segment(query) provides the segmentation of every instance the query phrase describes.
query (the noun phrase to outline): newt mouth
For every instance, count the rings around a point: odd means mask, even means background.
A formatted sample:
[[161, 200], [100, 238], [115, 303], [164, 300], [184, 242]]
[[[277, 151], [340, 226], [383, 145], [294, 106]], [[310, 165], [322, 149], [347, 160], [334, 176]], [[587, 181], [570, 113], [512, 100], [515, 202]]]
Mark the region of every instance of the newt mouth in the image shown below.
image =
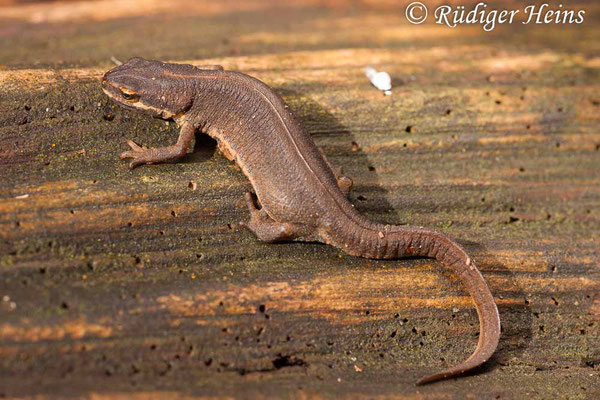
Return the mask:
[[144, 111], [153, 117], [168, 120], [173, 119], [176, 115], [166, 110], [161, 110], [152, 106], [147, 105], [138, 99], [136, 102], [130, 102], [126, 101], [122, 98], [121, 91], [118, 87], [113, 86], [111, 83], [104, 80], [102, 82], [102, 91], [113, 101], [123, 108], [135, 111]]
[[120, 99], [120, 95], [114, 93], [114, 91], [119, 90], [104, 81], [102, 83], [102, 90], [109, 98], [111, 100], [118, 104], [119, 106], [129, 110], [133, 110], [136, 111], [140, 109], [134, 106], [135, 103], [128, 103]]

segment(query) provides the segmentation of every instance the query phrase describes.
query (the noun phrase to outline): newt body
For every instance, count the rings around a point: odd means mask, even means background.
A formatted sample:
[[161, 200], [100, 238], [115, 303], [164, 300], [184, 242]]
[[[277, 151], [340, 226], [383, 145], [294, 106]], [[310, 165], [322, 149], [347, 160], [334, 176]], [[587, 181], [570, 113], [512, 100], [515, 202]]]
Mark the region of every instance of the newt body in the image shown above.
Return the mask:
[[155, 149], [147, 149], [129, 141], [131, 150], [121, 154], [121, 158], [134, 158], [129, 167], [160, 162], [181, 157], [193, 150], [195, 132], [200, 131], [214, 138], [224, 155], [238, 164], [253, 186], [260, 205], [256, 205], [251, 193], [245, 195], [251, 219], [244, 224], [263, 242], [277, 242], [294, 240], [320, 242], [335, 246], [352, 255], [376, 259], [394, 259], [412, 256], [422, 256], [436, 259], [456, 272], [474, 300], [480, 320], [480, 333], [477, 348], [466, 361], [439, 373], [420, 379], [419, 384], [431, 382], [463, 373], [486, 362], [496, 349], [500, 334], [500, 322], [497, 307], [482, 275], [462, 247], [439, 231], [416, 227], [402, 227], [371, 222], [358, 213], [346, 197], [353, 183], [350, 179], [336, 174], [298, 119], [280, 97], [264, 83], [245, 74], [224, 70], [218, 66], [199, 68], [193, 66], [134, 58], [104, 74], [102, 82], [103, 91], [114, 101], [128, 108], [146, 111], [156, 117], [175, 120], [181, 129], [176, 145]]

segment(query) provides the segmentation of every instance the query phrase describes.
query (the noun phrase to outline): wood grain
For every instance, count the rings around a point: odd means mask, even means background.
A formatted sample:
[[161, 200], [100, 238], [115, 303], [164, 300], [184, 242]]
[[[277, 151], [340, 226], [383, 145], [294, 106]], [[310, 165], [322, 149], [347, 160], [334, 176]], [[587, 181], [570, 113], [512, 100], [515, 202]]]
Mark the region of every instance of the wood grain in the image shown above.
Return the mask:
[[[71, 398], [405, 398], [595, 398], [599, 396], [600, 336], [600, 38], [598, 5], [592, 2], [569, 3], [569, 7], [586, 9], [586, 23], [576, 26], [509, 26], [485, 34], [479, 27], [449, 28], [432, 24], [410, 26], [397, 3], [298, 1], [288, 5], [254, 2], [241, 8], [232, 2], [219, 3], [204, 14], [200, 5], [186, 9], [145, 2], [92, 19], [87, 10], [97, 2], [79, 2], [74, 13], [63, 12], [70, 3], [10, 4], [0, 10], [0, 33], [9, 45], [0, 47], [0, 244], [0, 395], [6, 397]], [[123, 60], [133, 55], [182, 62], [222, 65], [251, 74], [273, 86], [300, 116], [330, 161], [355, 180], [351, 200], [361, 212], [380, 222], [436, 227], [462, 242], [484, 274], [501, 310], [503, 333], [498, 352], [477, 375], [424, 387], [414, 388], [416, 378], [462, 360], [475, 346], [479, 327], [472, 303], [453, 274], [431, 260], [373, 261], [346, 256], [331, 247], [313, 244], [265, 245], [236, 224], [248, 217], [241, 194], [251, 187], [240, 171], [217, 152], [214, 141], [198, 136], [197, 151], [182, 162], [142, 167], [130, 172], [118, 158], [127, 138], [150, 147], [175, 142], [175, 126], [114, 107], [101, 92], [98, 78], [111, 66], [110, 55]], [[370, 85], [362, 71], [367, 64], [391, 73], [394, 86], [392, 96], [384, 96]], [[518, 7], [515, 2], [502, 2], [497, 8]]]

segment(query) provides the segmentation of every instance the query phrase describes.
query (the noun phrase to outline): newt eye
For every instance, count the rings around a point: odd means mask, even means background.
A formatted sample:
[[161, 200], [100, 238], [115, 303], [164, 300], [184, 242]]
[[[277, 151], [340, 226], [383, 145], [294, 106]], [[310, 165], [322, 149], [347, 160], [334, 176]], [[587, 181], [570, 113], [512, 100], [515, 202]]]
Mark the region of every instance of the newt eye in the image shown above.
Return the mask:
[[139, 99], [139, 95], [137, 95], [133, 92], [127, 89], [121, 89], [121, 92], [122, 96], [126, 101], [131, 102], [135, 102]]

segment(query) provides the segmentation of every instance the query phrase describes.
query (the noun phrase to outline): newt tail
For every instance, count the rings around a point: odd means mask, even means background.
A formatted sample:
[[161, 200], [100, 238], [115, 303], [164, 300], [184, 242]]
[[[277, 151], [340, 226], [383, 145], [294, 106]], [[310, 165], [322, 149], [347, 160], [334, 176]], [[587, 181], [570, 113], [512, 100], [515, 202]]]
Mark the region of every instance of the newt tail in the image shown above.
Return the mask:
[[501, 330], [499, 313], [492, 295], [483, 277], [463, 248], [457, 243], [440, 232], [434, 230], [415, 227], [404, 227], [376, 224], [357, 215], [352, 215], [343, 224], [344, 230], [336, 229], [335, 224], [321, 233], [325, 242], [340, 248], [350, 254], [373, 259], [395, 259], [414, 256], [433, 258], [453, 270], [467, 289], [474, 301], [480, 322], [480, 331], [478, 345], [470, 357], [460, 364], [435, 374], [421, 378], [416, 385], [429, 383], [462, 374], [486, 362], [494, 352], [498, 344]]
[[[457, 273], [473, 299], [475, 304], [480, 324], [480, 331], [478, 343], [474, 352], [464, 361], [460, 364], [440, 372], [422, 378], [417, 381], [417, 385], [422, 385], [458, 375], [475, 368], [487, 361], [496, 350], [499, 340], [501, 329], [499, 314], [496, 304], [490, 291], [483, 277], [468, 256], [465, 258], [460, 258], [453, 262], [445, 263], [441, 257], [434, 257], [439, 261], [450, 267]], [[450, 245], [457, 251], [463, 251], [453, 240]]]

